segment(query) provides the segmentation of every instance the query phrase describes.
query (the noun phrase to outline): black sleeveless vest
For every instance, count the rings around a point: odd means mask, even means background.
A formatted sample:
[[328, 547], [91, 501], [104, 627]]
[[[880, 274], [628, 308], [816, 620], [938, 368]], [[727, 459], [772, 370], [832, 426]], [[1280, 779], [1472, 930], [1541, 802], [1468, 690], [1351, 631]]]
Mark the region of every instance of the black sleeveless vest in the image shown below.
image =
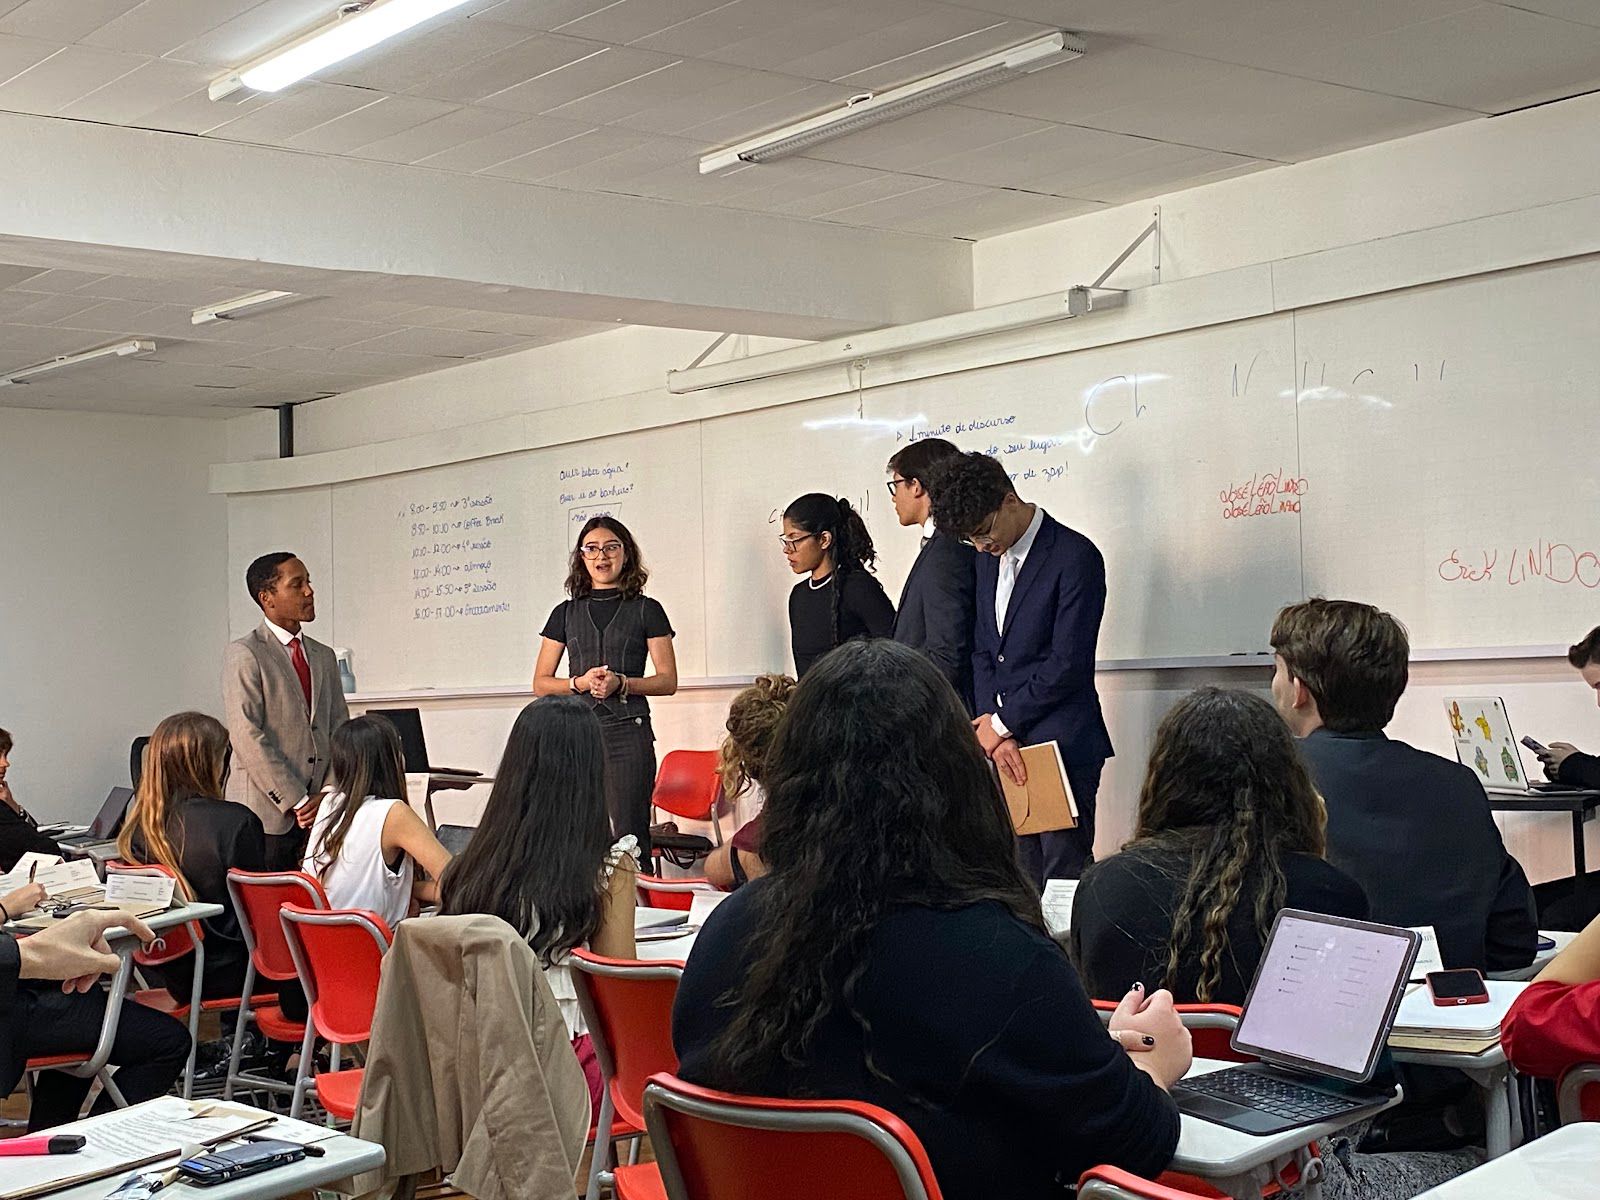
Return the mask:
[[[566, 614], [565, 642], [570, 675], [576, 677], [603, 663], [614, 672], [636, 680], [645, 674], [648, 658], [648, 647], [643, 628], [642, 612], [644, 601], [642, 597], [598, 601], [586, 597], [570, 601]], [[631, 695], [625, 699], [617, 695], [603, 701], [591, 701], [602, 724], [629, 722], [649, 717], [649, 703], [647, 697]], [[592, 617], [592, 609], [600, 604], [616, 606], [616, 612], [602, 634]]]

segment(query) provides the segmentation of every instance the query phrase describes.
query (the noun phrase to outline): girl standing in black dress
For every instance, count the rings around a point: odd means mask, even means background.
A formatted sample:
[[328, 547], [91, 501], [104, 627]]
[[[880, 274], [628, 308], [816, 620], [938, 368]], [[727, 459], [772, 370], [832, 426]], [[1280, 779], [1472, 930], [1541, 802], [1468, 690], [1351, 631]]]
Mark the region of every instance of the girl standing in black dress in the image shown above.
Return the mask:
[[[648, 861], [650, 810], [656, 763], [648, 697], [674, 695], [678, 681], [671, 623], [659, 602], [643, 595], [648, 576], [633, 537], [621, 522], [609, 516], [595, 516], [584, 525], [572, 553], [566, 587], [569, 599], [556, 606], [544, 628], [532, 686], [536, 695], [576, 694], [589, 700], [601, 724], [604, 742], [606, 800], [615, 836], [635, 835], [643, 858]], [[565, 653], [569, 676], [555, 674]], [[655, 673], [646, 677], [647, 660]]]
[[854, 638], [892, 637], [895, 617], [894, 607], [878, 580], [869, 573], [877, 555], [861, 514], [846, 500], [814, 492], [795, 499], [783, 513], [780, 542], [791, 571], [805, 577], [792, 589], [789, 601], [792, 650], [798, 678], [803, 678], [812, 665], [830, 650]]

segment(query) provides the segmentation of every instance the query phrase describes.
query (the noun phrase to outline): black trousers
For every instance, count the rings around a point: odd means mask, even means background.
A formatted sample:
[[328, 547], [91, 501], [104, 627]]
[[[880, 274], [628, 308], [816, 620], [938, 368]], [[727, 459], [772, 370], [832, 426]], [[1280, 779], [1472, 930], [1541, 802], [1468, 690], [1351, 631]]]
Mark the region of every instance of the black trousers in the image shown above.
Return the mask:
[[632, 834], [638, 839], [642, 859], [648, 861], [650, 853], [650, 812], [656, 769], [653, 728], [648, 718], [602, 723], [605, 759], [605, 795], [614, 838]]
[[266, 836], [267, 861], [266, 866], [269, 871], [299, 871], [310, 831], [295, 825], [286, 833], [279, 835], [270, 834]]
[[1079, 810], [1079, 823], [1075, 828], [1019, 837], [1017, 843], [1019, 860], [1025, 872], [1041, 890], [1049, 879], [1077, 879], [1093, 860], [1096, 798], [1104, 764], [1104, 760], [1088, 763], [1066, 765], [1066, 774]]
[[[8, 1094], [20, 1078], [27, 1058], [59, 1054], [91, 1052], [98, 1041], [108, 998], [98, 987], [85, 994], [63, 994], [57, 984], [19, 985], [9, 1022], [12, 1032], [10, 1058], [0, 1076], [0, 1090]], [[166, 1094], [181, 1073], [187, 1061], [190, 1039], [187, 1027], [171, 1017], [131, 1001], [124, 1001], [109, 1063], [117, 1067], [115, 1082], [130, 1105]], [[76, 1120], [93, 1081], [54, 1071], [41, 1072], [34, 1087], [29, 1120], [29, 1130], [49, 1128]], [[102, 1094], [93, 1109], [98, 1114], [114, 1107], [108, 1095]]]

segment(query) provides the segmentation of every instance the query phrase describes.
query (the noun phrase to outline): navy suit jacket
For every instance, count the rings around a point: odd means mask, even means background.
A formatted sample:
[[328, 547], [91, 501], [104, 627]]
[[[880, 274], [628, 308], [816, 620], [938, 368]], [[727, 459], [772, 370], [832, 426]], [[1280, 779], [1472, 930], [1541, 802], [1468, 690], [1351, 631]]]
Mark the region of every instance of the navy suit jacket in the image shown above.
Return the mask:
[[996, 712], [1021, 745], [1056, 740], [1066, 764], [1100, 762], [1113, 754], [1095, 685], [1095, 654], [1106, 597], [1104, 560], [1095, 545], [1085, 536], [1058, 523], [1046, 513], [1009, 599], [1004, 635], [999, 632], [994, 612], [999, 559], [991, 554], [977, 555], [975, 636], [973, 666], [976, 713]]
[[896, 614], [893, 638], [897, 642], [922, 650], [952, 684], [969, 712], [973, 712], [972, 665], [973, 629], [975, 610], [975, 551], [949, 535], [937, 532], [921, 550], [905, 582]]

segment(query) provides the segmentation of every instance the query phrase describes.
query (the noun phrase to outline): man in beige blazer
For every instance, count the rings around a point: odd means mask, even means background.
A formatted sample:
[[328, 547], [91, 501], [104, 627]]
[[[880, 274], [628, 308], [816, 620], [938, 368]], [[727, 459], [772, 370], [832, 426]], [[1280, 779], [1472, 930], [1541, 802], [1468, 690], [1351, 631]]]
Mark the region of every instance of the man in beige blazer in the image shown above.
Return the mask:
[[260, 817], [267, 836], [269, 867], [298, 870], [305, 829], [316, 811], [313, 803], [295, 811], [309, 797], [316, 797], [328, 768], [330, 736], [349, 716], [333, 650], [301, 634], [303, 625], [315, 620], [315, 597], [306, 566], [292, 553], [277, 552], [257, 558], [246, 571], [247, 588], [265, 617], [260, 627], [228, 645], [222, 683], [223, 698], [233, 757], [226, 798], [246, 805]]

